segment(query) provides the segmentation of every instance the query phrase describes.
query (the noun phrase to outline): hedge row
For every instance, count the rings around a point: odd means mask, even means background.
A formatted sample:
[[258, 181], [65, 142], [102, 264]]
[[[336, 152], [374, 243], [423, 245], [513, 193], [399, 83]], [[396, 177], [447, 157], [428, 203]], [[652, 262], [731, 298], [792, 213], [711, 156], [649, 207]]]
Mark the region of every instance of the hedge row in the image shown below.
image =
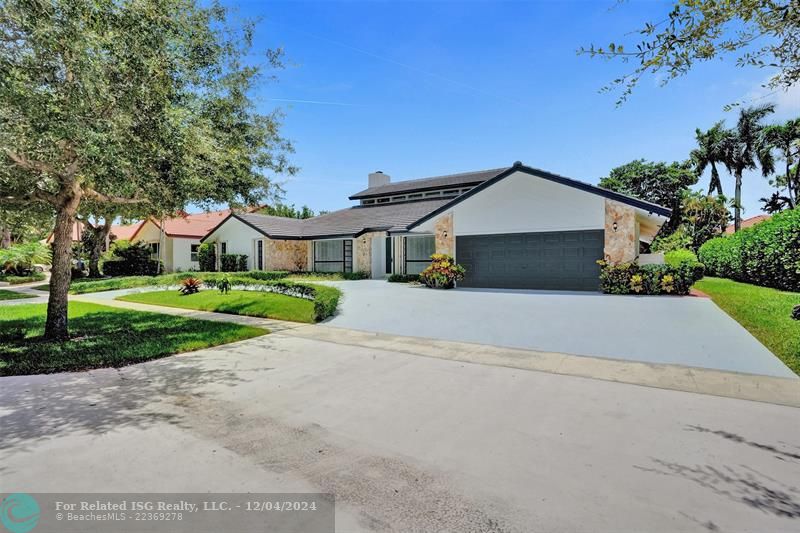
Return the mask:
[[777, 214], [770, 219], [731, 235], [712, 239], [701, 246], [698, 253], [700, 259], [705, 265], [709, 275], [727, 278], [748, 283], [792, 291], [800, 291], [800, 207]]
[[103, 274], [107, 276], [156, 276], [163, 271], [163, 264], [159, 261], [155, 260], [133, 261], [121, 259], [119, 260], [113, 260], [105, 261], [102, 266]]

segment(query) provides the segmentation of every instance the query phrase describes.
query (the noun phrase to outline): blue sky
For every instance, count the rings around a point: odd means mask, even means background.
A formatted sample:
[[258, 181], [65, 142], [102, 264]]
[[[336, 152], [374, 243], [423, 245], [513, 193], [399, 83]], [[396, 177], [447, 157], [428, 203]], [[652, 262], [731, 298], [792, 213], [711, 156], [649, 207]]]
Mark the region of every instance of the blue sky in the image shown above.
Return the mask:
[[[504, 166], [518, 161], [594, 184], [613, 167], [637, 158], [668, 161], [685, 159], [694, 145], [694, 127], [708, 128], [719, 118], [735, 123], [735, 112], [723, 112], [723, 105], [747, 98], [779, 102], [779, 118], [800, 114], [800, 92], [761, 97], [768, 92], [760, 87], [770, 72], [737, 68], [731, 58], [704, 64], [688, 75], [660, 88], [656, 79], [646, 78], [623, 107], [615, 107], [616, 96], [597, 91], [627, 67], [575, 54], [580, 45], [632, 42], [623, 37], [646, 21], [662, 19], [671, 4], [663, 2], [568, 1], [534, 2], [227, 2], [236, 17], [260, 17], [255, 42], [257, 49], [284, 46], [289, 67], [278, 73], [278, 82], [262, 86], [255, 98], [263, 112], [279, 107], [286, 111], [283, 134], [293, 141], [296, 151], [291, 160], [301, 171], [284, 182], [286, 203], [305, 204], [315, 210], [331, 210], [350, 206], [347, 196], [365, 187], [369, 171], [381, 170], [399, 180]], [[771, 192], [766, 180], [758, 174], [746, 176], [744, 188], [745, 217], [760, 213], [759, 198]], [[733, 179], [723, 174], [725, 192], [732, 195]]]

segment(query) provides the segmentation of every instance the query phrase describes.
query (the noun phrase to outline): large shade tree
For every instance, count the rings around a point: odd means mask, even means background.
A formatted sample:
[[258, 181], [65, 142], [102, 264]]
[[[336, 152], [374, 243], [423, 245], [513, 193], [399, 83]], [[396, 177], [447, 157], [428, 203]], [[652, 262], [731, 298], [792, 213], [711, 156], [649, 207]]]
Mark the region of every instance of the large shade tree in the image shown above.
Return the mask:
[[[645, 23], [639, 30], [629, 32], [618, 41], [602, 46], [593, 45], [579, 49], [579, 53], [610, 59], [615, 59], [633, 65], [629, 71], [612, 81], [604, 90], [622, 89], [618, 104], [624, 102], [645, 75], [659, 76], [662, 85], [691, 71], [698, 63], [735, 56], [737, 66], [767, 69], [772, 76], [767, 85], [774, 89], [786, 89], [800, 82], [800, 2], [796, 0], [734, 0], [718, 1], [696, 0], [674, 0], [671, 9], [657, 20]], [[631, 36], [636, 36], [633, 42], [626, 42]]]
[[741, 227], [741, 200], [743, 175], [745, 170], [754, 170], [760, 166], [764, 176], [770, 175], [774, 168], [774, 160], [771, 152], [771, 148], [764, 134], [764, 127], [763, 120], [774, 111], [774, 105], [768, 103], [767, 105], [755, 106], [741, 109], [736, 126], [726, 140], [726, 164], [733, 174], [735, 179], [734, 206], [734, 225], [735, 231], [739, 231]]
[[680, 223], [681, 211], [681, 201], [688, 188], [698, 182], [698, 178], [691, 161], [667, 163], [663, 162], [651, 162], [639, 159], [612, 169], [608, 176], [601, 179], [599, 185], [605, 188], [633, 196], [672, 209], [672, 215], [669, 221], [663, 226], [661, 231], [665, 234], [672, 233]]
[[[0, 194], [3, 204], [41, 204], [55, 211], [52, 276], [45, 331], [47, 339], [68, 339], [67, 300], [71, 261], [71, 229], [84, 201], [121, 206], [142, 206], [155, 215], [173, 212], [191, 202], [206, 206], [213, 203], [252, 204], [270, 194], [271, 174], [292, 170], [285, 156], [290, 147], [279, 135], [279, 114], [258, 114], [249, 95], [262, 70], [247, 54], [251, 46], [252, 26], [231, 29], [226, 22], [226, 11], [217, 5], [202, 7], [193, 0], [5, 0], [0, 5]], [[267, 51], [264, 65], [279, 66], [280, 52]]]

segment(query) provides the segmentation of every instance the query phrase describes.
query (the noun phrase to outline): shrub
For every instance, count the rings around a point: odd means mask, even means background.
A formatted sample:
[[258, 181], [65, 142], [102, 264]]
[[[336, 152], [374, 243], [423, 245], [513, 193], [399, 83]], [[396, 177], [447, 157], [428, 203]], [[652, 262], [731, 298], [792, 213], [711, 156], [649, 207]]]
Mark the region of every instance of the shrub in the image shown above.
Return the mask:
[[31, 273], [24, 276], [10, 275], [0, 274], [0, 281], [6, 282], [12, 285], [36, 282], [45, 280], [46, 278], [45, 274], [41, 273]]
[[275, 280], [282, 279], [290, 275], [288, 271], [249, 271], [242, 274], [251, 278], [261, 280]]
[[220, 259], [220, 270], [223, 272], [245, 272], [248, 270], [247, 265], [247, 255], [231, 254], [221, 254]]
[[684, 263], [694, 264], [699, 263], [699, 261], [695, 253], [687, 249], [677, 249], [665, 253], [664, 257], [665, 263], [671, 266], [677, 267]]
[[645, 294], [649, 295], [666, 294], [674, 294], [683, 295], [688, 294], [694, 282], [701, 278], [703, 274], [703, 265], [699, 263], [683, 262], [677, 266], [669, 265], [639, 265], [635, 263], [626, 263], [611, 265], [602, 260], [597, 262], [601, 267], [600, 279], [602, 292], [613, 294]]
[[705, 264], [709, 274], [754, 284], [792, 291], [800, 291], [800, 207], [773, 215], [771, 219], [731, 235], [710, 240], [700, 247], [698, 255], [701, 262]]
[[220, 291], [222, 294], [226, 294], [230, 291], [231, 285], [229, 278], [225, 275], [218, 283], [218, 287]]
[[0, 248], [0, 270], [10, 275], [23, 276], [29, 274], [33, 269], [35, 264], [51, 264], [51, 251], [49, 247], [38, 242], [25, 243], [16, 244], [4, 249]]
[[198, 279], [193, 277], [182, 279], [181, 283], [181, 287], [179, 291], [182, 295], [186, 295], [198, 293], [202, 284], [202, 281]]
[[683, 227], [680, 227], [669, 235], [665, 237], [658, 237], [651, 242], [650, 252], [662, 252], [667, 253], [675, 250], [686, 249], [692, 244], [692, 238]]
[[210, 243], [202, 243], [198, 250], [198, 259], [200, 271], [211, 272], [216, 271], [216, 250], [214, 245]]
[[365, 271], [357, 271], [355, 272], [345, 272], [341, 273], [341, 277], [345, 280], [362, 280], [370, 278], [370, 273]]
[[163, 271], [163, 263], [149, 258], [145, 261], [134, 261], [118, 260], [106, 261], [103, 265], [103, 271], [104, 275], [113, 277], [120, 276], [156, 276]]
[[462, 266], [455, 263], [453, 257], [445, 254], [433, 254], [431, 257], [432, 262], [419, 276], [419, 280], [428, 287], [449, 289], [454, 287], [456, 282], [462, 280], [465, 274], [465, 270]]
[[419, 275], [415, 274], [391, 274], [388, 278], [388, 282], [395, 283], [400, 283], [419, 282]]

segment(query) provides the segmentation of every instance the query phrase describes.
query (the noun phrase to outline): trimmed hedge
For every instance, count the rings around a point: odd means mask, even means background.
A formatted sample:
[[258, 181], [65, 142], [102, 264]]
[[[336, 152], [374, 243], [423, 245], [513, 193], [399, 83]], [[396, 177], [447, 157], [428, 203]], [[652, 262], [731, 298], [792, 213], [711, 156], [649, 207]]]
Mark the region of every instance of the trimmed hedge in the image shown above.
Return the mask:
[[601, 267], [600, 281], [602, 292], [610, 294], [628, 294], [657, 295], [661, 294], [682, 295], [688, 294], [691, 287], [695, 282], [703, 277], [704, 269], [703, 264], [696, 262], [684, 262], [675, 266], [667, 264], [661, 265], [652, 264], [642, 265], [635, 263], [624, 263], [616, 265], [610, 265], [603, 261], [598, 261]]
[[0, 281], [7, 282], [12, 285], [36, 282], [45, 280], [46, 278], [45, 274], [41, 273], [33, 273], [26, 275], [22, 276], [14, 275], [0, 275]]
[[199, 267], [201, 271], [211, 272], [216, 270], [216, 246], [210, 243], [202, 243], [198, 250], [198, 257]]
[[228, 274], [213, 272], [195, 272], [170, 274], [152, 277], [140, 276], [113, 278], [98, 280], [89, 280], [73, 283], [70, 288], [71, 294], [80, 294], [139, 287], [161, 287], [180, 286], [182, 281], [193, 277], [201, 280], [207, 288], [217, 289], [224, 278], [228, 279], [232, 289], [272, 292], [312, 300], [314, 304], [314, 321], [321, 321], [335, 313], [341, 293], [337, 288], [283, 280], [287, 273], [280, 271], [271, 272], [263, 271], [253, 271]]
[[163, 271], [163, 265], [159, 260], [149, 260], [143, 261], [115, 260], [105, 261], [103, 264], [103, 274], [107, 276], [155, 276]]
[[800, 292], [800, 207], [773, 215], [770, 219], [749, 228], [741, 230], [733, 235], [711, 239], [701, 246], [698, 253], [700, 260], [706, 265], [707, 271], [710, 275], [727, 278], [748, 283], [791, 291]]
[[395, 283], [400, 283], [419, 282], [419, 274], [391, 274], [388, 278], [388, 282]]

